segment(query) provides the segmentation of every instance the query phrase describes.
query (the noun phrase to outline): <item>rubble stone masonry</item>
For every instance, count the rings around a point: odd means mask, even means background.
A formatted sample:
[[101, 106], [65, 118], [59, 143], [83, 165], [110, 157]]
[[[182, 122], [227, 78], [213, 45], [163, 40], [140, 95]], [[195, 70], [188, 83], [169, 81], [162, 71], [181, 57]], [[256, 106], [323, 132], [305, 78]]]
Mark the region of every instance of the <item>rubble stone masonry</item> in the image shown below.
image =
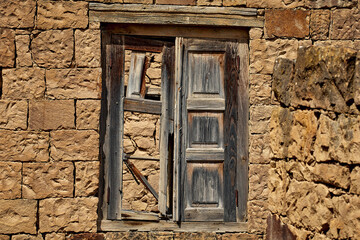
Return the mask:
[[[284, 239], [286, 235], [296, 239], [360, 239], [360, 14], [360, 0], [92, 0], [0, 0], [0, 240], [127, 239]], [[249, 93], [250, 107], [249, 130], [249, 187], [247, 217], [248, 231], [244, 233], [186, 232], [100, 232], [98, 228], [100, 167], [99, 148], [100, 105], [102, 88], [101, 41], [101, 24], [89, 21], [89, 2], [129, 4], [141, 4], [249, 8], [257, 8], [258, 18], [264, 20], [264, 27], [249, 28]], [[158, 156], [159, 120], [152, 116], [139, 115], [134, 117], [126, 115], [124, 148], [128, 152], [142, 151], [146, 156]], [[128, 196], [123, 203], [131, 208], [156, 211], [154, 201], [147, 192]], [[160, 84], [160, 56], [154, 56], [155, 61], [148, 71], [148, 82], [157, 92]], [[152, 183], [158, 182], [158, 163], [141, 166], [142, 170]], [[126, 173], [126, 183], [130, 185], [130, 175]]]

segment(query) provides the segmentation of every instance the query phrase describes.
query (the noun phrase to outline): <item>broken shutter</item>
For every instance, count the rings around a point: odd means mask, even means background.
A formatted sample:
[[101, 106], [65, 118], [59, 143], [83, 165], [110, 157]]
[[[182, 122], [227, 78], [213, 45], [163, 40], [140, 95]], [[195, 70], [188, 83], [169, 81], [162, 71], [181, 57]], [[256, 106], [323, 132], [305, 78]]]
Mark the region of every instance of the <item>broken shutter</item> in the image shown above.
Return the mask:
[[182, 101], [183, 129], [182, 141], [185, 151], [182, 158], [182, 185], [183, 189], [182, 204], [182, 220], [189, 221], [236, 221], [237, 197], [237, 177], [238, 145], [247, 143], [240, 143], [237, 136], [238, 132], [238, 118], [242, 113], [238, 111], [239, 100], [238, 89], [240, 78], [240, 71], [238, 42], [228, 42], [192, 39], [184, 39], [182, 83], [184, 93]]

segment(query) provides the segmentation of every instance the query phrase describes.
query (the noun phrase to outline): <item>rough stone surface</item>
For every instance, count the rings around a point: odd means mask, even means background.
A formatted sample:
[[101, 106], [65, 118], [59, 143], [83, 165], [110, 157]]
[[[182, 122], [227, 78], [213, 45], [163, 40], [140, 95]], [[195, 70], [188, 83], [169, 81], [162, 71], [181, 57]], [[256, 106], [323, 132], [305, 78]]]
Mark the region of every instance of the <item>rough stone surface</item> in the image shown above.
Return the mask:
[[[14, 42], [15, 38], [15, 34], [13, 30], [7, 29], [1, 29], [0, 27], [0, 56], [1, 54], [0, 63], [0, 67], [12, 67], [14, 66], [15, 56], [15, 46]], [[1, 17], [1, 12], [0, 15]]]
[[75, 55], [76, 63], [78, 67], [100, 67], [101, 46], [100, 42], [100, 30], [94, 30], [91, 29], [87, 30], [75, 30]]
[[162, 4], [179, 5], [195, 5], [195, 0], [156, 0], [155, 3], [158, 4]]
[[311, 171], [313, 175], [313, 181], [315, 182], [319, 182], [338, 187], [346, 189], [349, 187], [350, 183], [350, 173], [349, 168], [338, 165], [330, 164], [316, 164], [311, 170]]
[[250, 77], [250, 83], [249, 96], [250, 104], [270, 104], [271, 102], [271, 75], [251, 74]]
[[0, 233], [7, 234], [21, 233], [25, 233], [36, 234], [36, 221], [37, 203], [35, 200], [21, 199], [16, 200], [0, 200]]
[[297, 58], [297, 50], [299, 46], [307, 46], [311, 45], [311, 41], [307, 40], [301, 41], [295, 40], [291, 40], [279, 39], [272, 41], [262, 39], [250, 40], [250, 73], [272, 74], [274, 66], [275, 60], [276, 58], [280, 57], [292, 59], [292, 60]]
[[78, 234], [71, 234], [65, 239], [70, 240], [85, 240], [83, 239], [90, 240], [105, 240], [105, 235], [102, 233], [82, 233]]
[[329, 34], [330, 18], [330, 11], [326, 10], [313, 10], [315, 11], [311, 11], [310, 28], [310, 34], [312, 39], [320, 40], [327, 39]]
[[98, 198], [94, 197], [87, 198], [52, 198], [40, 200], [39, 205], [39, 231], [43, 233], [46, 232], [66, 231], [73, 232], [92, 232], [96, 231], [97, 211]]
[[0, 128], [3, 129], [21, 129], [25, 130], [27, 127], [27, 125], [28, 103], [25, 101], [18, 101], [0, 100]]
[[170, 232], [149, 232], [148, 235], [148, 240], [172, 240], [174, 235], [174, 233]]
[[125, 4], [126, 3], [130, 3], [145, 4], [152, 4], [153, 2], [153, 0], [123, 0]]
[[48, 161], [49, 157], [49, 149], [48, 151], [49, 143], [49, 133], [43, 132], [17, 131], [0, 130], [0, 161], [13, 161], [11, 160], [19, 161]]
[[8, 235], [0, 235], [0, 240], [10, 240], [10, 236]]
[[65, 160], [98, 160], [98, 155], [99, 137], [97, 131], [88, 130], [84, 131], [68, 130], [60, 130], [56, 131], [52, 131], [50, 134], [51, 138], [50, 143], [50, 155], [52, 159], [56, 161]]
[[218, 235], [218, 239], [223, 240], [258, 240], [262, 239], [262, 236], [254, 235], [256, 234], [239, 233], [226, 233], [219, 236]]
[[68, 29], [66, 30], [50, 30], [41, 32], [33, 39], [31, 44], [32, 54], [34, 61], [38, 66], [48, 68], [64, 68], [69, 67], [72, 63], [74, 47], [74, 43], [73, 30]]
[[9, 0], [5, 1], [0, 1], [0, 28], [6, 27], [15, 28], [26, 28], [33, 27], [34, 25], [36, 2], [35, 0]]
[[319, 0], [315, 1], [311, 0], [253, 0], [251, 1], [247, 1], [247, 7], [262, 8], [295, 8], [299, 7], [318, 8], [344, 7], [354, 7], [356, 4], [356, 0], [339, 0], [333, 1], [335, 0]]
[[46, 71], [47, 86], [47, 90], [46, 95], [50, 98], [60, 99], [79, 98], [99, 98], [101, 91], [101, 69], [99, 68], [92, 69], [88, 68], [78, 69], [52, 69]]
[[98, 100], [78, 100], [76, 103], [76, 124], [77, 129], [98, 129], [99, 127], [100, 110], [101, 106], [101, 102]]
[[267, 225], [266, 224], [266, 219], [269, 214], [268, 205], [266, 201], [256, 200], [254, 201], [249, 201], [248, 204], [248, 226], [249, 232], [254, 233], [263, 233], [265, 230]]
[[16, 62], [16, 66], [19, 67], [31, 67], [32, 65], [32, 59], [30, 49], [29, 50], [30, 44], [30, 39], [29, 35], [18, 35], [15, 37], [16, 45], [16, 56], [17, 54]]
[[126, 240], [130, 239], [137, 240], [147, 239], [148, 235], [148, 233], [144, 232], [108, 232], [107, 231], [105, 240]]
[[272, 106], [260, 105], [256, 105], [251, 107], [250, 108], [250, 121], [249, 125], [250, 133], [264, 134], [269, 131], [268, 130], [269, 123], [270, 121], [271, 113], [274, 107]]
[[99, 183], [99, 170], [100, 164], [97, 160], [93, 162], [75, 162], [75, 195], [76, 197], [85, 196], [93, 196], [97, 194]]
[[53, 101], [45, 100], [40, 101], [30, 101], [29, 108], [29, 128], [36, 130], [45, 130], [60, 129], [75, 128], [75, 121], [74, 116], [75, 112], [74, 101], [72, 100], [57, 100]]
[[0, 199], [9, 199], [20, 198], [21, 196], [21, 173], [22, 165], [21, 163], [13, 162], [0, 162]]
[[267, 200], [267, 197], [269, 193], [267, 186], [268, 178], [268, 174], [270, 167], [268, 164], [250, 164], [249, 167], [249, 189], [251, 189], [251, 191], [249, 191], [248, 199], [249, 201], [254, 200]]
[[250, 28], [249, 32], [249, 36], [251, 40], [257, 39], [261, 39], [263, 36], [263, 28]]
[[309, 35], [309, 28], [310, 12], [301, 10], [279, 10], [271, 9], [265, 11], [265, 31], [266, 37], [270, 38], [279, 37], [290, 37], [303, 38]]
[[38, 99], [44, 97], [45, 86], [45, 82], [44, 78], [45, 72], [43, 69], [37, 68], [18, 68], [14, 69], [2, 69], [3, 76], [3, 80], [2, 97], [5, 99]]
[[250, 163], [255, 164], [253, 163], [265, 164], [270, 162], [272, 155], [271, 149], [270, 146], [270, 140], [269, 135], [267, 132], [266, 134], [262, 134], [250, 135], [250, 140], [249, 159]]
[[88, 23], [88, 3], [80, 1], [75, 2], [59, 1], [55, 1], [41, 0], [38, 1], [37, 14], [37, 20], [36, 24], [38, 29], [53, 29], [76, 28], [83, 28], [87, 27]]
[[12, 240], [43, 240], [43, 239], [42, 235], [30, 235], [24, 234], [20, 234], [18, 235], [14, 235], [12, 236]]
[[198, 0], [197, 3], [197, 5], [202, 6], [221, 6], [222, 2], [222, 0]]
[[197, 233], [185, 232], [179, 232], [174, 234], [174, 240], [182, 240], [189, 239], [206, 240], [216, 240], [216, 233], [211, 233], [201, 232]]
[[355, 167], [351, 172], [350, 178], [351, 178], [350, 192], [356, 194], [360, 195], [360, 188], [359, 184], [360, 180], [360, 167]]
[[45, 235], [45, 240], [65, 240], [65, 233], [50, 233], [48, 234]]
[[235, 6], [246, 5], [247, 0], [223, 0], [223, 6]]
[[353, 8], [355, 9], [338, 9], [333, 11], [332, 14], [332, 19], [333, 21], [330, 36], [331, 39], [359, 39], [360, 37], [360, 14], [359, 9]]
[[73, 197], [74, 178], [73, 174], [74, 168], [72, 162], [52, 162], [50, 163], [24, 163], [23, 170], [23, 182], [22, 189], [24, 198], [33, 199], [39, 199], [51, 197]]

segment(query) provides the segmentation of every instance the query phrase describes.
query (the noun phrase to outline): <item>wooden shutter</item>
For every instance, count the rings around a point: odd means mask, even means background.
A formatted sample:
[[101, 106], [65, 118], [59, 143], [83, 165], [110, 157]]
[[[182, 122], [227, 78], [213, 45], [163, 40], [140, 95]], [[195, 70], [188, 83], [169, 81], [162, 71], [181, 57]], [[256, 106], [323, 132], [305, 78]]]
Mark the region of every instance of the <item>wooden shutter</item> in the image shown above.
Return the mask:
[[237, 168], [239, 144], [247, 144], [238, 140], [238, 119], [243, 112], [239, 112], [239, 99], [240, 65], [239, 43], [193, 39], [184, 39], [184, 45], [182, 73], [182, 87], [183, 91], [182, 106], [182, 146], [181, 175], [182, 199], [181, 203], [182, 215], [181, 219], [185, 221], [237, 221]]

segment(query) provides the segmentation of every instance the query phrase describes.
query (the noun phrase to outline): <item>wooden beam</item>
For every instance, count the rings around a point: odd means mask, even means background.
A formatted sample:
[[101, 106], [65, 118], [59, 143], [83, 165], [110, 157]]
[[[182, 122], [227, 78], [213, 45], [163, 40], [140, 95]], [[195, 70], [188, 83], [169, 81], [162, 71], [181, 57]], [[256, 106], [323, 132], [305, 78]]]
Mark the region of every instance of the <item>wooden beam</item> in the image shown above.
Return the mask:
[[161, 115], [161, 101], [150, 100], [144, 99], [135, 99], [125, 98], [124, 103], [124, 110], [127, 111], [132, 111], [145, 113]]

